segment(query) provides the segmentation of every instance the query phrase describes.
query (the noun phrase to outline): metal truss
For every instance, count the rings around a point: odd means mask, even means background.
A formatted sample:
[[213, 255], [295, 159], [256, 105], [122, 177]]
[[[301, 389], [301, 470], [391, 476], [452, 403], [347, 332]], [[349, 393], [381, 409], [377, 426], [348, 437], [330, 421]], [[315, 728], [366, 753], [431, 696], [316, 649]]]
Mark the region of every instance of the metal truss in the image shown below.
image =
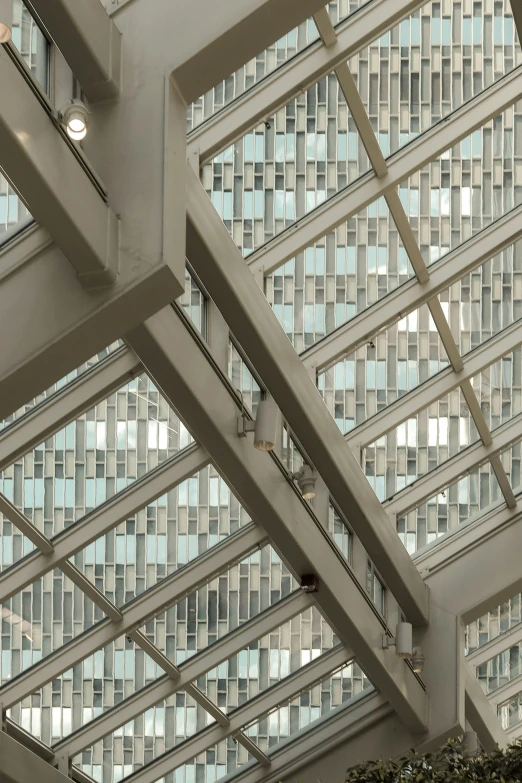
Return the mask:
[[[83, 152], [69, 145], [55, 108], [36, 85], [12, 46], [0, 49], [0, 87], [7, 98], [0, 110], [1, 165], [42, 227], [34, 227], [1, 249], [0, 307], [20, 340], [0, 339], [0, 416], [8, 415], [115, 339], [125, 337], [126, 346], [0, 432], [0, 471], [145, 369], [198, 441], [50, 540], [15, 505], [0, 495], [0, 510], [35, 546], [37, 550], [0, 574], [0, 593], [6, 601], [56, 567], [107, 617], [0, 688], [0, 714], [102, 647], [125, 634], [160, 666], [164, 675], [50, 748], [40, 747], [7, 719], [0, 730], [2, 749], [21, 762], [11, 778], [54, 777], [52, 765], [81, 783], [90, 779], [69, 763], [73, 757], [153, 706], [184, 689], [216, 722], [134, 773], [129, 780], [152, 783], [227, 737], [234, 737], [254, 758], [233, 780], [275, 782], [329, 754], [330, 770], [375, 754], [395, 756], [413, 746], [428, 750], [471, 723], [486, 748], [522, 732], [520, 724], [502, 732], [495, 709], [522, 689], [519, 677], [486, 698], [472, 670], [522, 638], [518, 627], [463, 659], [461, 623], [470, 622], [522, 588], [518, 552], [522, 517], [499, 454], [522, 437], [520, 415], [490, 433], [469, 379], [522, 343], [517, 322], [461, 358], [437, 295], [519, 238], [520, 206], [427, 268], [397, 193], [398, 184], [521, 98], [521, 68], [513, 71], [389, 158], [383, 157], [347, 60], [424, 3], [372, 0], [335, 29], [319, 0], [290, 0], [282, 13], [279, 0], [256, 0], [248, 5], [232, 0], [225, 9], [205, 0], [198, 11], [205, 23], [190, 25], [194, 8], [166, 9], [165, 29], [148, 29], [150, 10], [144, 3], [123, 3], [110, 18], [97, 0], [86, 0], [80, 12], [70, 0], [30, 2], [92, 104], [93, 124]], [[193, 170], [333, 70], [369, 157], [372, 170], [251, 255], [247, 265], [216, 214]], [[383, 195], [417, 276], [298, 357], [284, 336], [256, 281]], [[254, 521], [122, 607], [117, 607], [73, 564], [74, 554], [212, 462]], [[428, 305], [451, 365], [342, 438], [313, 383], [317, 374], [422, 304]], [[297, 591], [177, 667], [142, 630], [146, 622], [270, 542], [296, 577], [317, 574], [320, 588], [313, 596]], [[348, 445], [358, 452], [460, 385], [481, 439], [381, 505], [368, 485]], [[317, 606], [342, 643], [227, 715], [197, 687], [198, 677], [310, 607]], [[301, 499], [280, 459], [257, 451], [236, 433], [242, 403], [226, 377], [229, 328], [265, 390], [276, 399], [298, 448], [319, 476], [323, 494], [313, 507]], [[490, 460], [506, 500], [410, 560], [388, 519], [416, 507], [463, 474]], [[378, 691], [342, 706], [266, 754], [244, 730], [256, 720], [330, 675], [355, 657]], [[185, 138], [185, 106], [311, 14], [322, 38]], [[164, 306], [182, 291], [186, 255], [203, 286], [211, 315], [206, 346], [177, 309]], [[381, 644], [401, 610], [406, 615], [427, 655], [422, 678]], [[324, 530], [324, 510], [331, 498], [354, 531], [353, 563], [347, 563]], [[389, 595], [386, 618], [377, 613], [363, 585], [369, 557], [382, 578]], [[178, 48], [171, 45], [173, 24], [194, 31]], [[140, 92], [131, 88], [136, 61], [145, 63]], [[57, 56], [58, 84], [71, 76], [64, 61]], [[146, 115], [149, 133], [145, 156], [140, 123]], [[485, 559], [503, 564], [483, 578]], [[141, 194], [150, 193], [150, 209], [143, 210]], [[137, 160], [131, 178], [124, 161]]]

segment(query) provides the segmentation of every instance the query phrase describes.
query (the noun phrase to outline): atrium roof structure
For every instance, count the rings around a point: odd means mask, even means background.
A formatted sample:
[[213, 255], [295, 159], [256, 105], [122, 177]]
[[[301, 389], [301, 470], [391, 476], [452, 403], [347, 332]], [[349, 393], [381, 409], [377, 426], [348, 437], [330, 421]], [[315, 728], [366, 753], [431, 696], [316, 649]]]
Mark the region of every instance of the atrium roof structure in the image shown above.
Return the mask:
[[[0, 574], [2, 617], [29, 639], [32, 627], [13, 609], [22, 592], [60, 572], [84, 595], [94, 619], [11, 677], [0, 672], [0, 780], [21, 783], [38, 774], [42, 781], [92, 781], [81, 765], [81, 754], [178, 692], [189, 694], [205, 713], [206, 725], [124, 777], [133, 783], [156, 783], [230, 737], [241, 746], [245, 763], [228, 777], [246, 783], [341, 778], [345, 768], [363, 758], [398, 756], [410, 748], [429, 749], [472, 728], [486, 749], [522, 736], [522, 720], [503, 728], [503, 709], [522, 694], [522, 672], [515, 671], [490, 688], [494, 661], [522, 641], [521, 622], [478, 640], [477, 621], [522, 591], [520, 486], [514, 484], [510, 451], [522, 443], [522, 410], [497, 422], [488, 414], [492, 369], [522, 345], [520, 311], [478, 345], [458, 339], [444, 293], [520, 240], [521, 203], [450, 243], [444, 255], [428, 264], [419, 244], [421, 232], [403, 197], [404, 184], [431, 165], [442, 165], [448, 152], [522, 99], [522, 63], [497, 78], [388, 155], [378, 139], [351, 59], [425, 4], [422, 0], [374, 0], [352, 4], [348, 16], [338, 22], [320, 0], [171, 0], [26, 0], [26, 10], [47, 42], [49, 68], [43, 79], [12, 40], [0, 46], [0, 170], [25, 216], [0, 238], [0, 417], [0, 471], [6, 470], [129, 383], [145, 411], [154, 403], [138, 390], [145, 377], [186, 428], [184, 446], [167, 453], [81, 517], [49, 526], [31, 517], [21, 498], [0, 493], [0, 514], [23, 534], [28, 546]], [[335, 80], [368, 158], [366, 170], [246, 254], [206, 193], [204, 167], [261, 124], [269, 127], [278, 112], [325, 76]], [[388, 213], [407, 257], [407, 277], [298, 354], [265, 295], [267, 281], [289, 261], [377, 202]], [[206, 548], [129, 600], [110, 597], [84, 567], [85, 549], [210, 465], [227, 485], [242, 511], [231, 535], [210, 536]], [[33, 736], [12, 715], [20, 704], [121, 638], [130, 650], [141, 650], [158, 675], [149, 684], [74, 727], [51, 747]], [[252, 557], [265, 557], [270, 546], [292, 574], [292, 589], [179, 663], [172, 658], [153, 620], [196, 594]], [[382, 399], [373, 415], [340, 430], [332, 379], [362, 348], [379, 346], [388, 329], [401, 328], [424, 312], [445, 359], [394, 399]], [[210, 672], [313, 607], [320, 613], [331, 636], [329, 648], [228, 712], [221, 708], [207, 683]], [[475, 436], [437, 465], [427, 456], [425, 469], [382, 501], [362, 469], [389, 434], [404, 433], [430, 407], [454, 391], [468, 411]], [[187, 107], [307, 19], [316, 39], [187, 133]], [[464, 477], [486, 471], [499, 491], [492, 502], [416, 551], [407, 551], [407, 519], [422, 506], [439, 503]], [[325, 680], [341, 679], [356, 662], [369, 686], [279, 742], [266, 748], [258, 739], [257, 724]], [[280, 413], [275, 450], [259, 451], [237, 428], [242, 417], [252, 422], [260, 398], [273, 398]], [[89, 108], [88, 134], [81, 144], [69, 139], [60, 112], [69, 101], [81, 98]], [[396, 655], [393, 640], [398, 621], [412, 623], [414, 643], [425, 656], [423, 671]], [[306, 463], [317, 479], [314, 500], [304, 499], [292, 475]], [[386, 591], [379, 608], [367, 589], [369, 572]], [[229, 356], [232, 349], [246, 385], [231, 378]], [[331, 523], [334, 512], [350, 545], [344, 551]], [[302, 578], [314, 575], [318, 590], [301, 590]], [[514, 23], [522, 19], [514, 2]]]

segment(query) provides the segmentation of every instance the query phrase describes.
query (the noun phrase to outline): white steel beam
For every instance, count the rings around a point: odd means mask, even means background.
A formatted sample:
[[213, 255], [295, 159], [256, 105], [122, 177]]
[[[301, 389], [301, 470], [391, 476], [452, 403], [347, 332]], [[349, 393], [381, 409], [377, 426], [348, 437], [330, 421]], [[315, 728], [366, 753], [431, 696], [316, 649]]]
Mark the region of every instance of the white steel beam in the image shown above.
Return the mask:
[[117, 97], [120, 89], [121, 37], [116, 25], [107, 14], [100, 0], [82, 0], [81, 4], [73, 0], [28, 0], [27, 4], [31, 11], [41, 22], [64, 56], [90, 102], [101, 101]]
[[42, 783], [67, 783], [70, 779], [53, 767], [46, 761], [15, 740], [4, 731], [0, 731], [0, 757], [1, 761], [0, 772], [0, 783], [25, 783], [32, 780], [38, 780]]
[[476, 733], [481, 744], [486, 751], [493, 751], [499, 747], [504, 749], [507, 745], [507, 736], [498, 719], [496, 711], [486, 696], [470, 667], [465, 664], [465, 700], [466, 718]]
[[500, 706], [522, 693], [522, 675], [515, 678], [501, 687], [497, 689], [488, 695], [488, 699], [494, 710], [497, 711]]
[[299, 252], [327, 234], [340, 224], [359, 212], [429, 162], [517, 101], [522, 96], [522, 66], [495, 83], [406, 146], [387, 159], [388, 173], [381, 178], [370, 172], [362, 176], [257, 250], [249, 256], [248, 262], [252, 272], [269, 274]]
[[251, 442], [237, 436], [237, 420], [241, 410], [241, 403], [229, 384], [209, 360], [208, 354], [190, 329], [183, 316], [172, 308], [165, 309], [125, 338], [142, 361], [167, 400], [179, 413], [194, 436], [201, 439], [210, 456], [240, 502], [252, 517], [261, 521], [273, 544], [295, 576], [314, 573], [321, 579], [320, 590], [314, 594], [319, 608], [345, 645], [351, 648], [370, 679], [382, 692], [413, 731], [425, 732], [425, 693], [411, 670], [389, 650], [376, 643], [382, 638], [383, 622], [328, 535], [313, 517], [310, 508], [295, 490], [292, 482], [273, 457], [253, 448]]
[[493, 437], [491, 445], [486, 446], [480, 441], [458, 453], [399, 492], [390, 500], [383, 504], [388, 514], [400, 517], [408, 511], [419, 506], [422, 502], [434, 496], [444, 488], [455, 482], [462, 475], [483, 464], [518, 441], [522, 440], [522, 414], [519, 414], [492, 432]]
[[[0, 333], [0, 418], [4, 418], [121, 336], [124, 331], [148, 317], [180, 294], [167, 265], [129, 269], [123, 268], [112, 288], [88, 292], [84, 290], [67, 259], [52, 242], [47, 232], [42, 227], [34, 227], [0, 249], [0, 269], [10, 271], [4, 277], [0, 271], [0, 311], [11, 328]], [[17, 335], [17, 341], [12, 340], [12, 333]]]
[[154, 783], [177, 768], [187, 763], [209, 748], [214, 746], [277, 707], [289, 701], [296, 695], [326, 678], [341, 666], [349, 661], [352, 656], [350, 651], [343, 646], [339, 646], [321, 656], [230, 713], [228, 726], [212, 725], [147, 764], [132, 775], [132, 783]]
[[350, 354], [373, 338], [380, 332], [394, 324], [408, 313], [414, 311], [444, 290], [516, 241], [520, 236], [520, 222], [522, 218], [522, 206], [518, 206], [429, 267], [429, 279], [426, 284], [420, 284], [417, 280], [413, 279], [397, 288], [324, 338], [299, 355], [306, 366], [320, 371], [330, 366], [343, 356]]
[[112, 285], [118, 273], [119, 263], [119, 228], [116, 216], [105, 202], [102, 194], [85, 171], [49, 113], [37, 98], [15, 56], [9, 56], [14, 49], [3, 46], [0, 50], [0, 93], [2, 97], [2, 111], [0, 117], [0, 165], [5, 175], [20, 194], [34, 218], [47, 229], [75, 269], [85, 288], [98, 288]]
[[176, 572], [167, 577], [123, 608], [121, 621], [116, 623], [107, 618], [51, 654], [34, 666], [0, 688], [0, 701], [5, 709], [16, 704], [77, 663], [120, 636], [140, 628], [150, 619], [181, 600], [200, 586], [207, 583], [225, 570], [265, 544], [267, 540], [266, 534], [256, 525], [250, 524]]
[[466, 660], [468, 664], [476, 668], [500, 654], [512, 646], [522, 643], [522, 622], [508, 631], [500, 635], [467, 656]]
[[383, 33], [423, 5], [426, 0], [373, 0], [372, 4], [361, 7], [336, 28], [337, 42], [327, 49], [320, 41], [311, 45], [283, 66], [270, 74], [227, 107], [190, 133], [188, 139], [188, 152], [198, 156], [202, 165], [249, 130], [284, 106], [295, 96], [362, 50]]
[[[437, 604], [450, 607], [461, 617], [464, 624], [471, 622], [510, 598], [522, 589], [522, 574], [520, 568], [519, 545], [522, 534], [522, 514], [502, 504], [460, 529], [445, 535], [435, 545], [414, 557], [415, 563], [433, 592], [437, 594]], [[498, 568], [488, 568], [486, 579], [484, 573], [484, 563], [503, 564]]]
[[474, 377], [497, 360], [522, 344], [522, 330], [519, 322], [515, 322], [463, 357], [463, 369], [456, 374], [451, 366], [438, 373], [351, 431], [345, 438], [352, 448], [363, 448], [373, 443], [383, 435], [399, 426], [403, 422], [453, 390], [465, 380]]
[[142, 365], [129, 349], [124, 347], [111, 355], [41, 403], [0, 432], [0, 470], [3, 470], [72, 421], [130, 381], [143, 371]]
[[[0, 592], [3, 600], [7, 600], [54, 568], [70, 558], [89, 544], [130, 517], [177, 484], [190, 477], [209, 464], [210, 458], [201, 446], [194, 444], [148, 474], [70, 527], [64, 530], [51, 540], [52, 552], [45, 554], [41, 552], [33, 552], [0, 574]], [[6, 510], [8, 519], [10, 513]]]
[[[283, 5], [277, 0], [228, 0], [226, 5], [217, 5], [211, 0], [202, 0], [197, 6], [178, 0], [174, 5], [178, 31], [171, 61], [172, 75], [185, 102], [189, 104], [265, 49], [324, 5], [324, 0], [287, 0]], [[191, 30], [191, 35], [187, 36], [185, 30]]]
[[188, 200], [187, 255], [213, 300], [224, 315], [233, 333], [276, 401], [290, 427], [328, 486], [331, 495], [352, 526], [385, 582], [413, 624], [422, 625], [427, 623], [428, 596], [423, 582], [383, 511], [381, 504], [364, 478], [361, 469], [328, 411], [315, 385], [289, 341], [284, 339], [280, 324], [195, 174], [188, 168]]
[[52, 749], [57, 753], [66, 753], [72, 758], [104, 737], [110, 734], [136, 716], [168, 698], [179, 689], [184, 687], [232, 656], [310, 607], [313, 603], [312, 597], [299, 590], [234, 630], [189, 659], [179, 667], [179, 679], [176, 683], [171, 677], [164, 676], [138, 691], [55, 745]]

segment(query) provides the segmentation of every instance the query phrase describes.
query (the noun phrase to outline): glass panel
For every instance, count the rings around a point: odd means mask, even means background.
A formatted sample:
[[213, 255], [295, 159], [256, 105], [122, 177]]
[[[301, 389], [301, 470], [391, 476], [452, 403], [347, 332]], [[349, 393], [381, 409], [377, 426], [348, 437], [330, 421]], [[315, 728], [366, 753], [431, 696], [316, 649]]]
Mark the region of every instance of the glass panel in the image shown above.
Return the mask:
[[195, 128], [243, 94], [269, 74], [273, 72], [319, 37], [314, 21], [310, 19], [301, 24], [232, 74], [214, 88], [189, 106], [187, 114], [187, 127], [188, 131]]
[[504, 729], [506, 729], [514, 725], [522, 720], [522, 693], [520, 693], [508, 701], [498, 706], [498, 716]]
[[[421, 169], [400, 185], [400, 191], [417, 188], [419, 192], [420, 211], [421, 217], [418, 226], [414, 228], [425, 261], [428, 265], [459, 245], [522, 202], [522, 188], [518, 178], [520, 149], [519, 144], [520, 133], [518, 112], [521, 106], [517, 104], [508, 109]], [[491, 299], [492, 293], [488, 288], [489, 283], [490, 265], [486, 265], [485, 277], [486, 301]], [[501, 290], [497, 284], [493, 297], [503, 299]], [[491, 317], [490, 311], [485, 309], [485, 329]], [[506, 294], [508, 301], [510, 297], [508, 278]], [[505, 263], [509, 272], [509, 260]], [[498, 272], [498, 260], [494, 268]]]
[[304, 693], [250, 725], [246, 730], [247, 735], [253, 739], [259, 746], [265, 752], [283, 739], [292, 736], [298, 731], [331, 712], [336, 707], [365, 692], [369, 693], [372, 687], [369, 681], [356, 663], [349, 663], [331, 676]]
[[304, 613], [297, 616], [269, 634], [230, 658], [198, 680], [197, 685], [220, 709], [227, 713], [281, 681], [338, 644], [338, 639], [316, 608], [313, 607]]
[[333, 505], [329, 503], [328, 522], [328, 533], [347, 562], [351, 565], [352, 549], [352, 534], [344, 520]]
[[389, 499], [420, 477], [433, 470], [460, 451], [478, 440], [478, 434], [473, 420], [460, 388], [458, 388], [403, 423], [366, 448], [363, 453], [363, 468], [368, 479], [381, 501]]
[[482, 687], [486, 693], [490, 693], [496, 690], [522, 674], [522, 643], [513, 646], [488, 661], [477, 668], [477, 677]]
[[453, 531], [492, 504], [502, 499], [500, 488], [490, 464], [490, 462], [478, 468], [474, 469], [420, 506], [397, 520], [397, 532], [411, 555], [447, 532]]
[[518, 348], [510, 354], [504, 356], [471, 380], [475, 392], [480, 402], [482, 411], [489, 427], [493, 431], [497, 428], [522, 412], [522, 348]]
[[522, 317], [522, 300], [519, 289], [522, 281], [522, 242], [517, 242], [504, 250], [463, 278], [441, 294], [440, 299], [448, 314], [450, 327], [461, 354], [466, 354]]
[[[142, 630], [166, 655], [178, 665], [291, 593], [298, 585], [273, 549], [267, 546], [248, 557], [177, 604], [146, 624]], [[159, 676], [159, 671], [149, 676]]]
[[[104, 617], [103, 613], [77, 588], [60, 571], [56, 569], [36, 581], [31, 585], [2, 604], [2, 632], [3, 636], [2, 679], [12, 678], [30, 668]], [[10, 678], [5, 672], [10, 672]]]
[[506, 472], [512, 488], [519, 491], [522, 485], [521, 474], [522, 443], [518, 442], [500, 454], [502, 464]]
[[45, 401], [55, 393], [61, 390], [81, 376], [93, 367], [118, 350], [123, 344], [121, 340], [118, 340], [65, 376], [39, 395], [16, 411], [4, 420], [0, 420], [0, 430], [6, 428], [10, 424], [18, 420], [26, 413], [32, 410], [40, 404]]
[[522, 622], [521, 606], [522, 600], [522, 594], [518, 593], [514, 597], [503, 603], [495, 610], [485, 614], [466, 627], [466, 654], [469, 654], [518, 625]]
[[241, 395], [245, 408], [249, 410], [254, 417], [257, 410], [257, 405], [262, 397], [261, 389], [240, 352], [234, 343], [230, 340], [229, 345], [228, 376], [233, 386]]
[[21, 0], [13, 0], [13, 24], [11, 41], [20, 54], [36, 80], [40, 83], [41, 87], [47, 92], [49, 88], [48, 76], [49, 45], [43, 33], [25, 5]]
[[[98, 716], [115, 704], [134, 693], [136, 689], [144, 686], [144, 672], [153, 664], [152, 660], [126, 637], [122, 636], [84, 660], [12, 708], [10, 718], [33, 733], [37, 723], [40, 728], [38, 738], [48, 745], [52, 745]], [[29, 718], [32, 724], [28, 727], [24, 724]], [[16, 659], [16, 652], [13, 648], [12, 661]]]
[[0, 491], [20, 509], [46, 536], [51, 537], [101, 504], [191, 443], [190, 436], [148, 377], [142, 374], [51, 437], [19, 461], [4, 470], [0, 475]]
[[[299, 353], [360, 313], [413, 276], [413, 272], [384, 198], [380, 198], [325, 237], [265, 278], [265, 294], [289, 338]], [[413, 202], [410, 209], [416, 209]]]
[[318, 206], [330, 196], [368, 170], [370, 166], [365, 150], [338, 84], [335, 74], [330, 74], [301, 94], [264, 124], [257, 127], [202, 168], [202, 182], [222, 219], [245, 256]]
[[509, 3], [495, 3], [487, 4], [453, 4], [441, 7], [439, 0], [435, 0], [398, 24], [349, 61], [349, 65], [357, 79], [359, 89], [385, 156], [391, 154], [491, 85], [521, 62], [522, 58]]
[[198, 331], [205, 337], [206, 332], [206, 298], [187, 268], [185, 268], [185, 290], [179, 299], [180, 304]]
[[430, 328], [430, 314], [426, 304], [414, 311], [387, 330], [380, 333], [367, 345], [360, 348], [325, 371], [318, 376], [318, 387], [328, 408], [342, 432], [346, 433], [372, 416], [447, 366], [448, 361], [437, 331]]
[[326, 5], [333, 25], [335, 26], [344, 20], [352, 13], [356, 12], [361, 7], [367, 4], [371, 0], [333, 0]]
[[252, 520], [247, 514], [214, 468], [209, 466], [172, 489], [145, 508], [75, 555], [71, 560], [119, 608], [219, 543]]

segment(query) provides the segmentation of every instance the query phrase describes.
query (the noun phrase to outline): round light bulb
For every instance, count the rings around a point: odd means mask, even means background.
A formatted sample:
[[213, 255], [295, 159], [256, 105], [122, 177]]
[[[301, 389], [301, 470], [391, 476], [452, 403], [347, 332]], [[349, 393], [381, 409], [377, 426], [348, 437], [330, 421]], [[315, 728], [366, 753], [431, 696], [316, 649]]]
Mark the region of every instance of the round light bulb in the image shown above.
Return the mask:
[[83, 140], [86, 136], [87, 132], [87, 127], [84, 125], [82, 129], [76, 132], [69, 124], [67, 127], [67, 133], [69, 137], [75, 141], [79, 141]]
[[80, 133], [86, 129], [86, 124], [83, 118], [77, 117], [72, 117], [69, 121], [69, 126], [71, 130], [76, 133]]
[[0, 22], [0, 44], [4, 44], [8, 42], [11, 38], [12, 33], [11, 31], [11, 27], [7, 24], [3, 22]]
[[62, 122], [66, 129], [68, 136], [75, 141], [81, 141], [86, 137], [87, 133], [89, 117], [89, 112], [86, 106], [80, 100], [76, 99], [67, 104], [62, 110], [61, 115]]

